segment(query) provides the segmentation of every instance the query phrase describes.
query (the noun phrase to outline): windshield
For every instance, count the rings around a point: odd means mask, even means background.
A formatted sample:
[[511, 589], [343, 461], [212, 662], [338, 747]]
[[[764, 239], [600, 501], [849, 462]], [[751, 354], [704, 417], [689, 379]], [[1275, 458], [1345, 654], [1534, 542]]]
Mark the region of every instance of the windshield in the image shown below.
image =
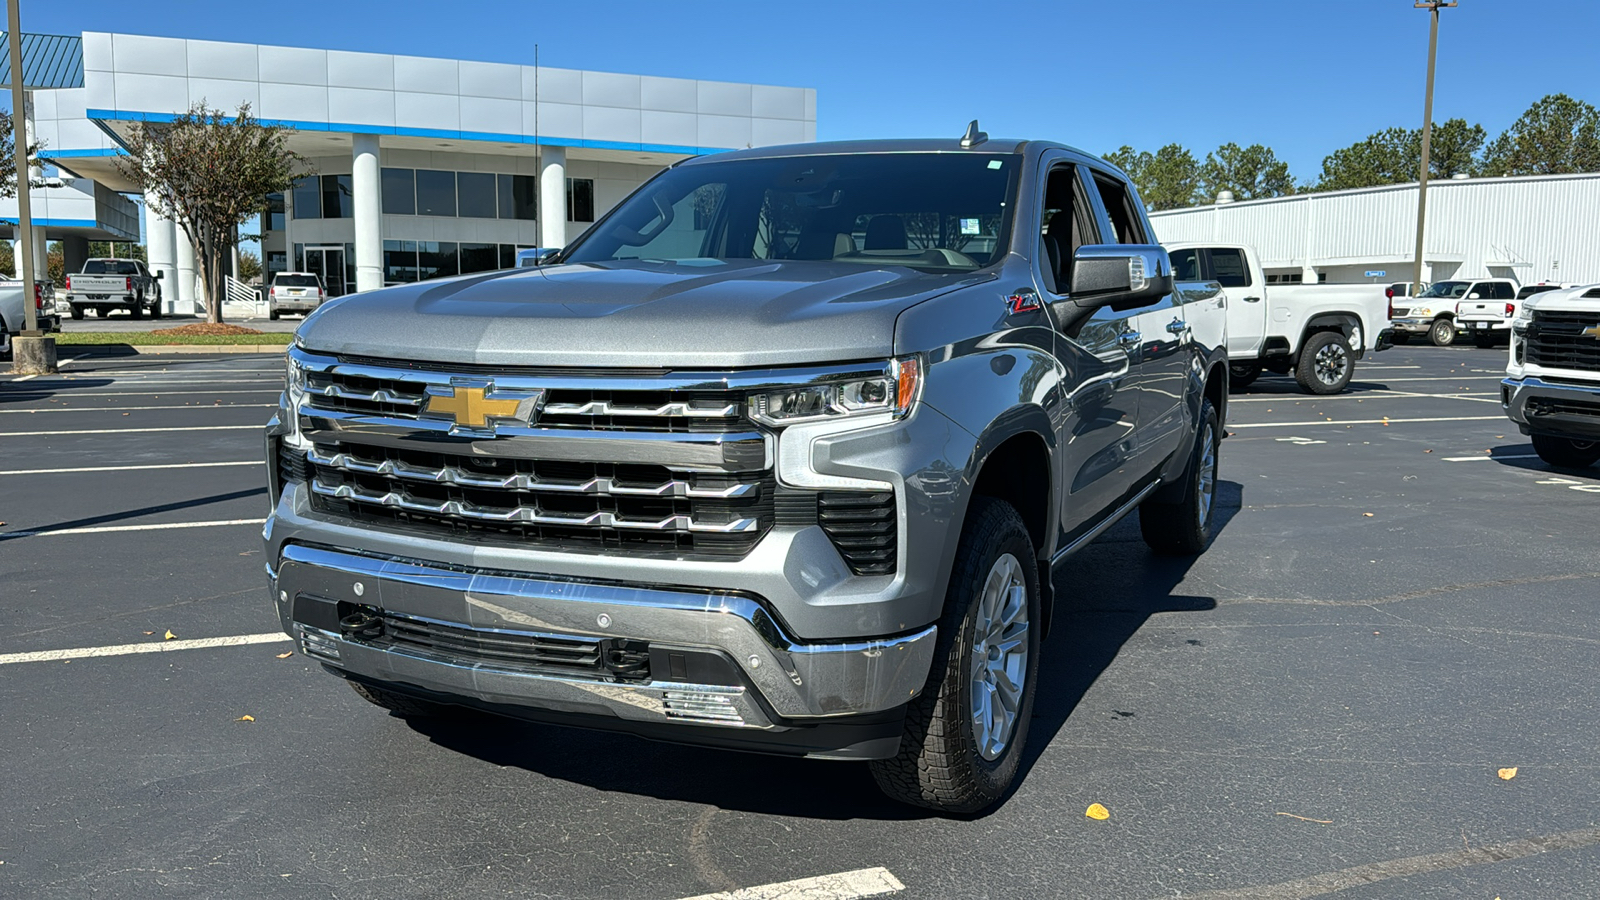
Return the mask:
[[912, 153], [817, 156], [700, 163], [667, 170], [632, 196], [562, 258], [564, 262], [590, 263], [625, 260], [672, 265], [706, 265], [725, 260], [810, 260], [878, 267], [897, 264], [931, 272], [964, 272], [987, 266], [1002, 256], [1018, 163], [1013, 155], [963, 153]]
[[130, 276], [139, 274], [138, 267], [134, 262], [117, 260], [89, 260], [85, 264], [81, 274], [96, 275], [109, 275]]
[[274, 280], [274, 286], [316, 288], [320, 286], [316, 276], [305, 274], [278, 274]]
[[1471, 282], [1459, 281], [1444, 281], [1435, 283], [1425, 292], [1419, 295], [1419, 299], [1436, 298], [1458, 299], [1464, 296]]

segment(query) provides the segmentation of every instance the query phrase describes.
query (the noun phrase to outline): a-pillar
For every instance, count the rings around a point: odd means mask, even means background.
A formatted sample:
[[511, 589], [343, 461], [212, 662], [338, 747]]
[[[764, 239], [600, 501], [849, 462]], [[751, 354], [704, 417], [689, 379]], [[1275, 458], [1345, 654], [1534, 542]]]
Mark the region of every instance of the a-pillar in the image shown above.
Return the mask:
[[545, 146], [541, 148], [542, 160], [539, 178], [539, 196], [538, 217], [540, 224], [541, 247], [554, 249], [564, 247], [567, 241], [567, 195], [565, 169], [566, 160], [565, 147], [557, 146]]
[[173, 312], [178, 315], [190, 315], [205, 314], [201, 293], [197, 288], [196, 253], [187, 235], [180, 228], [175, 228], [174, 237], [176, 278], [175, 305]]
[[379, 289], [383, 285], [381, 251], [381, 198], [379, 158], [380, 154], [378, 135], [355, 134], [352, 138], [353, 149], [352, 170], [352, 197], [356, 274], [355, 290], [361, 292]]

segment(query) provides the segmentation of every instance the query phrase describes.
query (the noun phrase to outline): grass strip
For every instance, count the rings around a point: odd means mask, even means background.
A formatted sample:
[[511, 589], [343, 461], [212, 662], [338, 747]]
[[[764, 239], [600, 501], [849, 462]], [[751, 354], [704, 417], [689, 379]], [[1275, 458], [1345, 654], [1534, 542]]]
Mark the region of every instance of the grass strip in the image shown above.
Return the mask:
[[57, 345], [119, 345], [142, 346], [190, 345], [200, 346], [229, 345], [287, 345], [293, 340], [293, 334], [279, 332], [239, 335], [180, 335], [146, 332], [65, 332], [54, 335]]

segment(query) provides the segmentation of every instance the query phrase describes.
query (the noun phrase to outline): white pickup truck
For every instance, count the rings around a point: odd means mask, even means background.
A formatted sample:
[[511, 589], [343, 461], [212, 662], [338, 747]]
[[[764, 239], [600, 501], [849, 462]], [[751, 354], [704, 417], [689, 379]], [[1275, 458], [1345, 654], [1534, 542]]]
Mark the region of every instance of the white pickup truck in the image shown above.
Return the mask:
[[1504, 411], [1531, 439], [1536, 452], [1549, 465], [1566, 468], [1585, 468], [1600, 460], [1600, 284], [1540, 293], [1521, 303], [1511, 326], [1510, 360], [1500, 393]]
[[[1505, 297], [1508, 282], [1495, 280], [1474, 283], [1463, 301], [1457, 304], [1457, 323], [1480, 349], [1492, 348], [1500, 339], [1509, 337], [1513, 321], [1519, 312], [1522, 301], [1536, 294], [1575, 287], [1574, 284], [1543, 283], [1524, 286], [1516, 291], [1510, 300]], [[1493, 296], [1484, 296], [1485, 292]]]
[[60, 319], [54, 312], [54, 286], [48, 281], [35, 281], [31, 297], [25, 292], [21, 281], [0, 278], [0, 360], [10, 360], [12, 351], [12, 335], [23, 332], [26, 322], [26, 303], [34, 304], [37, 326], [42, 332], [60, 331]]
[[1230, 385], [1236, 389], [1248, 386], [1264, 371], [1293, 375], [1303, 390], [1318, 395], [1343, 391], [1353, 376], [1355, 362], [1369, 351], [1382, 351], [1390, 346], [1389, 300], [1385, 284], [1268, 285], [1254, 249], [1246, 245], [1181, 243], [1167, 246], [1178, 280], [1218, 282], [1226, 294]]
[[92, 309], [102, 318], [117, 309], [126, 309], [133, 318], [141, 318], [147, 311], [152, 318], [160, 318], [162, 313], [160, 285], [161, 273], [151, 274], [142, 261], [128, 259], [101, 258], [86, 260], [82, 272], [66, 275], [66, 296], [73, 320], [83, 319], [85, 310]]
[[1413, 299], [1394, 298], [1392, 314], [1396, 343], [1405, 343], [1413, 335], [1426, 335], [1433, 345], [1442, 346], [1452, 345], [1462, 324], [1461, 315], [1470, 312], [1473, 316], [1474, 328], [1486, 332], [1486, 337], [1473, 339], [1493, 341], [1494, 335], [1489, 329], [1490, 323], [1498, 323], [1501, 329], [1509, 327], [1510, 319], [1504, 308], [1517, 297], [1517, 283], [1509, 279], [1485, 278], [1473, 280], [1448, 280], [1436, 282]]

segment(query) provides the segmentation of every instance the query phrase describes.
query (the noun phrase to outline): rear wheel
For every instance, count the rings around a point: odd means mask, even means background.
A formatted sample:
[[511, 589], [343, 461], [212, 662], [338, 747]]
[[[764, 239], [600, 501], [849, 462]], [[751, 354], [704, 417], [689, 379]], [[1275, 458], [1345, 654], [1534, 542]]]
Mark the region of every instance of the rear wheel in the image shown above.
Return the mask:
[[78, 305], [74, 304], [70, 306], [70, 315], [73, 320], [83, 320], [85, 313], [85, 308]]
[[1553, 466], [1564, 468], [1585, 468], [1600, 460], [1600, 441], [1585, 441], [1559, 436], [1535, 433], [1532, 437], [1532, 443], [1539, 457], [1545, 462]]
[[1229, 363], [1229, 383], [1230, 391], [1243, 390], [1251, 385], [1261, 375], [1262, 367], [1258, 362], [1248, 362], [1246, 363]]
[[1436, 346], [1448, 346], [1454, 343], [1456, 336], [1456, 326], [1452, 319], [1440, 318], [1434, 321], [1428, 332], [1429, 340]]
[[1344, 391], [1353, 376], [1354, 358], [1344, 334], [1337, 332], [1319, 332], [1311, 336], [1303, 348], [1295, 372], [1296, 381], [1305, 391], [1315, 394], [1333, 394]]
[[1193, 555], [1203, 552], [1212, 540], [1220, 431], [1219, 416], [1210, 401], [1204, 400], [1196, 440], [1185, 475], [1184, 492], [1177, 502], [1159, 502], [1153, 499], [1146, 500], [1139, 506], [1139, 520], [1142, 536], [1151, 550], [1164, 555]]
[[0, 319], [0, 361], [11, 359], [13, 351], [11, 335], [3, 319]]
[[1480, 349], [1492, 349], [1497, 343], [1495, 336], [1492, 332], [1485, 331], [1475, 332], [1472, 339], [1475, 346]]
[[976, 813], [1003, 798], [1017, 775], [1028, 732], [1038, 667], [1040, 600], [1033, 542], [1020, 516], [1009, 503], [981, 495], [972, 499], [952, 573], [945, 612], [938, 625], [936, 659], [921, 694], [909, 703], [899, 753], [893, 758], [873, 761], [870, 768], [880, 788], [895, 800], [948, 813]]
[[269, 320], [275, 321], [280, 319], [280, 313], [275, 306], [269, 304]]
[[132, 319], [142, 319], [144, 312], [143, 307], [137, 302], [128, 308]]

